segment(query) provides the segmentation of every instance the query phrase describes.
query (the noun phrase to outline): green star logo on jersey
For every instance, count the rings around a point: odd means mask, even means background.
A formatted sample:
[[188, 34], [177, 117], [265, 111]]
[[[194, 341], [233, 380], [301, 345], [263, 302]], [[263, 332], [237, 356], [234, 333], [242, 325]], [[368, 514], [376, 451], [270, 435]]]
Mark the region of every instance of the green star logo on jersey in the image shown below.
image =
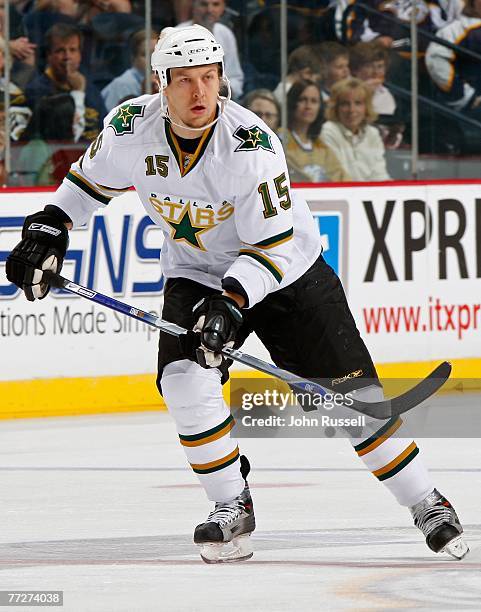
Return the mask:
[[117, 136], [120, 136], [124, 134], [132, 134], [135, 117], [144, 115], [145, 106], [129, 104], [125, 104], [119, 108], [117, 112], [111, 120], [109, 124], [114, 130]]
[[212, 225], [205, 226], [197, 226], [193, 224], [190, 212], [190, 202], [187, 202], [177, 222], [163, 215], [164, 220], [172, 227], [171, 239], [175, 241], [183, 241], [194, 247], [204, 251], [206, 250], [200, 238], [200, 234], [212, 228]]
[[241, 126], [238, 127], [233, 134], [240, 142], [235, 151], [246, 151], [257, 150], [260, 148], [274, 153], [270, 135], [259, 127], [255, 125], [248, 128]]

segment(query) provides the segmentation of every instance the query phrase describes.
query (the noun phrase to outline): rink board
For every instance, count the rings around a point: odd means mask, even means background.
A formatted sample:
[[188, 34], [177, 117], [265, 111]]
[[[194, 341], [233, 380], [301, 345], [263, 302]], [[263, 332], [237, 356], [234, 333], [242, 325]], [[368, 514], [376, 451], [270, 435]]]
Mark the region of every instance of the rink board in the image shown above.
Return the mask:
[[[383, 376], [424, 376], [435, 362], [449, 358], [454, 364], [454, 376], [476, 379], [481, 361], [479, 330], [481, 326], [481, 299], [478, 292], [481, 273], [481, 181], [434, 183], [320, 186], [300, 187], [316, 219], [328, 263], [340, 274], [359, 328]], [[4, 258], [19, 238], [24, 216], [48, 203], [51, 191], [5, 190], [0, 195], [0, 334], [1, 352], [0, 385], [0, 418], [157, 409], [161, 408], [152, 373], [156, 367], [157, 334], [148, 327], [74, 296], [53, 290], [46, 300], [28, 303], [4, 276]], [[63, 275], [146, 310], [161, 313], [164, 280], [158, 263], [163, 233], [151, 223], [133, 190], [111, 202], [107, 216], [100, 210], [87, 227], [72, 232]], [[245, 351], [269, 358], [254, 336], [245, 344]]]

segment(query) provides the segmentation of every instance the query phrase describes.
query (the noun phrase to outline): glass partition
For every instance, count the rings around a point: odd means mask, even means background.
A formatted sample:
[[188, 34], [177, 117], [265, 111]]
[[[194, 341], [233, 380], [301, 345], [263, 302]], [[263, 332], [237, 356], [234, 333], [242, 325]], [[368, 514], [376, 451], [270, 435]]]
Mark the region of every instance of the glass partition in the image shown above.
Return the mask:
[[294, 183], [394, 180], [417, 178], [477, 178], [481, 145], [481, 53], [476, 2], [428, 3], [424, 0], [386, 3], [379, 0], [288, 0], [154, 0], [33, 0], [10, 0], [1, 9], [3, 34], [1, 59], [3, 92], [0, 112], [1, 180], [6, 185], [58, 185], [69, 166], [98, 134], [106, 113], [116, 105], [138, 95], [157, 90], [145, 63], [162, 28], [196, 22], [209, 27], [226, 49], [225, 64], [234, 100], [248, 107], [282, 139]]

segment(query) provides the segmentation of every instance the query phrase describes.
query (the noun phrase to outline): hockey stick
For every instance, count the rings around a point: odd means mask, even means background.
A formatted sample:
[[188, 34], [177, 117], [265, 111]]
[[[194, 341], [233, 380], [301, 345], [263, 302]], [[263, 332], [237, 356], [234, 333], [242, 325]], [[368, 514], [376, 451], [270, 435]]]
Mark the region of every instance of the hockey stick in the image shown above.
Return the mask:
[[[399, 396], [379, 402], [363, 402], [350, 397], [349, 402], [344, 405], [363, 414], [378, 419], [384, 420], [398, 416], [413, 408], [434, 394], [448, 380], [451, 370], [451, 364], [444, 362], [439, 365], [425, 378], [412, 388]], [[75, 283], [61, 276], [50, 271], [44, 271], [43, 280], [52, 286], [81, 296], [94, 302], [148, 324], [170, 335], [178, 337], [188, 331], [186, 329], [162, 319], [162, 318]], [[324, 396], [333, 392], [314, 381], [301, 377], [239, 350], [225, 347], [221, 352], [224, 356], [284, 381], [292, 388], [318, 396]]]

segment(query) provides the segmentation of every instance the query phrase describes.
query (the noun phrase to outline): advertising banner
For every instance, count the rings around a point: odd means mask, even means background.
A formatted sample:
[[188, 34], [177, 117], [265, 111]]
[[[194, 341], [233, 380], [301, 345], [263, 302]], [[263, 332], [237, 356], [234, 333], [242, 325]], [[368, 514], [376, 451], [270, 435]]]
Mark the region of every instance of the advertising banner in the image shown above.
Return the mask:
[[[481, 299], [479, 290], [481, 273], [481, 185], [471, 184], [415, 185], [323, 187], [300, 187], [318, 224], [326, 260], [341, 276], [357, 325], [377, 363], [391, 363], [480, 357]], [[0, 336], [1, 358], [0, 381], [61, 377], [87, 377], [143, 374], [156, 371], [157, 332], [142, 324], [67, 293], [53, 289], [46, 299], [29, 303], [5, 277], [4, 266], [7, 254], [19, 239], [24, 216], [48, 203], [49, 192], [0, 193]], [[132, 191], [116, 199], [104, 210], [95, 215], [87, 227], [73, 231], [62, 274], [66, 277], [119, 299], [139, 308], [160, 314], [164, 281], [159, 263], [163, 235], [145, 214], [136, 194]], [[264, 358], [269, 357], [257, 339], [251, 337], [243, 349]]]

